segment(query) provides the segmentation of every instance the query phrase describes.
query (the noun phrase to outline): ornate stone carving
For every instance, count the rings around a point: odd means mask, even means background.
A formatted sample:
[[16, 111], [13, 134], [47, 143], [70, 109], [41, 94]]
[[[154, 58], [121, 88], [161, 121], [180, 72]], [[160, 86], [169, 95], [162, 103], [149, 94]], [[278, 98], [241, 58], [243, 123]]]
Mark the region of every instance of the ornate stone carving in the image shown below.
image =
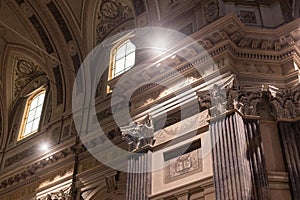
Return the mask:
[[34, 154], [38, 148], [37, 145], [34, 145], [30, 147], [31, 148], [26, 149], [23, 151], [5, 160], [4, 166], [5, 168], [10, 166], [13, 165], [13, 164], [18, 162]]
[[277, 118], [285, 118], [292, 119], [300, 116], [300, 90], [298, 89], [294, 91], [293, 91], [289, 89], [286, 89], [282, 91], [277, 93], [276, 96], [271, 99], [271, 103], [275, 106], [277, 113], [276, 111]]
[[257, 73], [270, 74], [274, 74], [274, 72], [271, 66], [272, 65], [266, 64], [261, 64], [249, 63], [245, 63], [243, 66], [244, 69], [242, 69], [246, 72]]
[[73, 172], [73, 166], [71, 165], [59, 170], [58, 170], [54, 173], [43, 178], [40, 182], [39, 188], [43, 188], [53, 184], [67, 177], [68, 177], [72, 176]]
[[169, 141], [173, 139], [177, 136], [183, 135], [186, 133], [191, 132], [198, 129], [208, 125], [209, 116], [208, 109], [201, 107], [200, 110], [204, 109], [201, 113], [196, 113], [190, 117], [180, 121], [181, 116], [177, 117], [174, 117], [168, 120], [174, 120], [170, 122], [167, 121], [166, 123], [170, 123], [168, 126], [156, 132], [155, 133], [155, 145], [159, 145], [165, 142]]
[[227, 101], [226, 94], [222, 87], [218, 85], [214, 85], [212, 90], [211, 91], [211, 97], [212, 95], [211, 101], [211, 105], [210, 112], [211, 116], [215, 117], [216, 116], [225, 112], [226, 112], [226, 107]]
[[241, 90], [242, 86], [234, 84], [224, 87], [226, 92], [221, 92], [220, 86], [215, 86], [213, 91], [211, 92], [212, 98], [210, 95], [206, 95], [206, 98], [199, 98], [201, 106], [209, 106], [211, 116], [214, 117], [227, 111], [234, 109], [239, 110], [242, 114], [247, 115], [260, 116], [265, 119], [275, 120], [275, 118], [280, 119], [284, 118], [287, 119], [292, 119], [300, 117], [300, 89], [293, 90], [287, 89], [281, 90], [271, 93], [269, 88], [264, 87], [260, 90], [254, 91]]
[[184, 154], [169, 161], [167, 162], [171, 163], [168, 165], [166, 177], [166, 181], [168, 182], [173, 181], [186, 176], [188, 174], [194, 173], [202, 170], [202, 160], [199, 155], [201, 151], [198, 149], [186, 154]]
[[259, 46], [260, 41], [257, 39], [253, 39], [252, 41], [251, 48], [253, 49], [257, 49]]
[[40, 76], [45, 75], [45, 74], [40, 67], [39, 67], [32, 62], [25, 59], [19, 58], [17, 58], [14, 72], [14, 98], [16, 98], [25, 86], [30, 82]]
[[138, 16], [146, 11], [145, 7], [144, 0], [133, 0], [134, 9], [136, 17], [137, 16]]
[[98, 13], [98, 20], [97, 24], [96, 33], [97, 43], [100, 43], [108, 33], [119, 25], [126, 22], [134, 19], [134, 15], [132, 11], [129, 7], [129, 6], [123, 3], [122, 1], [118, 0], [113, 0], [115, 1], [109, 0], [103, 0], [99, 8]]
[[[207, 40], [200, 41], [200, 43], [203, 47], [204, 49], [208, 49], [213, 47], [213, 46], [210, 40], [207, 39]], [[197, 55], [197, 51], [196, 53], [194, 49], [194, 51]]]
[[210, 2], [206, 5], [204, 7], [205, 18], [207, 22], [211, 22], [215, 20], [219, 15], [219, 11], [218, 2], [214, 0]]
[[273, 45], [272, 46], [272, 41], [270, 40], [267, 40], [263, 41], [261, 45], [261, 49], [264, 50], [271, 49]]
[[75, 56], [77, 53], [77, 49], [75, 41], [72, 40], [68, 42], [68, 49], [71, 56]]
[[38, 200], [73, 200], [72, 196], [71, 187], [67, 187], [69, 188], [59, 190], [59, 191], [48, 194], [44, 197], [42, 198], [38, 198]]
[[246, 48], [250, 47], [251, 41], [251, 39], [249, 38], [243, 38], [243, 40], [242, 38], [238, 44], [238, 46], [241, 46], [239, 47], [244, 48], [248, 47]]
[[22, 3], [20, 7], [21, 7], [22, 10], [26, 17], [31, 17], [33, 15], [33, 11], [30, 5], [26, 2], [25, 2], [23, 3]]
[[[36, 162], [29, 166], [23, 171], [19, 173], [14, 175], [7, 179], [2, 181], [0, 184], [0, 189], [8, 187], [8, 186], [18, 182], [23, 181], [36, 174], [37, 171], [56, 162], [61, 159], [62, 159], [73, 152], [71, 148], [67, 148], [48, 157]], [[13, 162], [15, 158], [23, 157], [17, 154], [12, 159]], [[34, 151], [36, 151], [37, 147], [35, 146], [33, 147], [35, 147]], [[27, 182], [23, 183], [26, 184], [26, 183]]]
[[147, 145], [153, 145], [154, 141], [153, 137], [154, 129], [153, 123], [150, 115], [148, 115], [142, 121], [138, 122], [133, 122], [128, 125], [128, 126], [120, 128], [122, 133], [123, 138], [125, 138], [128, 142], [129, 147], [129, 151], [138, 150]]
[[247, 23], [253, 24], [257, 24], [256, 15], [255, 17], [255, 12], [253, 11], [240, 11], [240, 18], [242, 22]]

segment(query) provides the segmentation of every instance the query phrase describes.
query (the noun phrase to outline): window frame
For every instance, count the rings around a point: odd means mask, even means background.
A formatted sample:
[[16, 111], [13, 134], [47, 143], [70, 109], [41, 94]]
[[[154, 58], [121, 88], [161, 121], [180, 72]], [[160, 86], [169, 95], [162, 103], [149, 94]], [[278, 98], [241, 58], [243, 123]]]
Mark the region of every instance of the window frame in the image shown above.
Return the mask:
[[[22, 140], [36, 133], [40, 130], [41, 123], [46, 100], [46, 89], [44, 88], [40, 88], [32, 93], [28, 96], [25, 104], [22, 118], [19, 131], [18, 138], [17, 142], [18, 141]], [[43, 94], [44, 94], [44, 99], [42, 104], [41, 113], [39, 117], [38, 128], [35, 130], [25, 135], [25, 128], [27, 124], [27, 120], [29, 115], [30, 108], [34, 99], [40, 95]]]
[[[127, 39], [126, 39], [119, 43], [113, 48], [112, 49], [110, 55], [110, 64], [108, 76], [108, 81], [109, 81], [118, 77], [124, 73], [132, 68], [136, 63], [135, 64], [136, 58], [136, 47], [128, 37]], [[128, 45], [126, 44], [130, 43], [134, 46], [134, 50], [132, 51], [127, 51], [127, 46], [126, 48], [123, 56], [119, 59], [117, 60], [125, 59], [124, 65], [124, 69], [120, 71], [117, 75], [115, 74], [116, 64], [117, 59], [116, 58], [119, 48], [120, 50], [124, 45]], [[134, 61], [133, 65], [127, 68], [126, 67], [126, 57], [127, 57], [134, 52]]]

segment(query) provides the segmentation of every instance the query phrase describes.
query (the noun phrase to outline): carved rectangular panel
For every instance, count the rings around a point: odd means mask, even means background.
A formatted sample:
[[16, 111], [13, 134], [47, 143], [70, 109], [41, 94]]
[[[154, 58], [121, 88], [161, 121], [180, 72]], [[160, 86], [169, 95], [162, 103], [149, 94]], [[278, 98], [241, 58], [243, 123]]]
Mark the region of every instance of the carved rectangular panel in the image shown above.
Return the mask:
[[203, 168], [201, 156], [201, 152], [200, 148], [190, 152], [186, 154], [181, 155], [177, 157], [167, 161], [168, 165], [165, 170], [165, 182], [167, 183], [183, 178], [187, 176], [203, 170]]

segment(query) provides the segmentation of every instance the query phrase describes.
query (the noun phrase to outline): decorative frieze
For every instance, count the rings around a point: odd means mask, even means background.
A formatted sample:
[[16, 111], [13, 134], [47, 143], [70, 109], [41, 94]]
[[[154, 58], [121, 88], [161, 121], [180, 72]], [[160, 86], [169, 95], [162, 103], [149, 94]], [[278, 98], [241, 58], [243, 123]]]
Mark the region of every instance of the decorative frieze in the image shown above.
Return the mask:
[[50, 165], [55, 163], [59, 160], [60, 160], [73, 153], [73, 151], [71, 147], [66, 149], [65, 149], [48, 157], [36, 162], [29, 166], [27, 166], [27, 168], [19, 173], [14, 175], [7, 179], [2, 181], [0, 184], [0, 190], [4, 188], [8, 187], [16, 183], [23, 181], [28, 178], [34, 176], [40, 170]]
[[34, 145], [30, 147], [31, 148], [26, 149], [19, 153], [11, 157], [6, 159], [4, 164], [4, 168], [8, 167], [34, 154], [38, 149], [38, 145]]
[[232, 84], [225, 87], [225, 88], [218, 85], [215, 85], [209, 94], [200, 96], [199, 101], [200, 105], [210, 107], [210, 115], [214, 117], [223, 113], [229, 110], [235, 109], [245, 115], [262, 116], [261, 109], [268, 110], [269, 114], [278, 119], [292, 119], [296, 118], [300, 116], [300, 90], [298, 89], [290, 90], [292, 89], [286, 89], [273, 91], [267, 87], [262, 87], [259, 91], [259, 89], [256, 90], [244, 88], [240, 86]]
[[39, 187], [37, 188], [44, 188], [51, 184], [56, 183], [61, 180], [67, 177], [71, 177], [73, 174], [73, 165], [70, 165], [63, 168], [64, 169], [59, 169], [57, 170], [53, 173], [43, 178], [39, 181], [40, 183]]
[[171, 140], [178, 136], [183, 135], [192, 131], [194, 131], [198, 129], [208, 125], [209, 116], [208, 111], [207, 109], [186, 119], [181, 120], [181, 121], [176, 119], [176, 123], [178, 120], [179, 122], [162, 129], [154, 133], [155, 137], [155, 146], [159, 145], [163, 143]]

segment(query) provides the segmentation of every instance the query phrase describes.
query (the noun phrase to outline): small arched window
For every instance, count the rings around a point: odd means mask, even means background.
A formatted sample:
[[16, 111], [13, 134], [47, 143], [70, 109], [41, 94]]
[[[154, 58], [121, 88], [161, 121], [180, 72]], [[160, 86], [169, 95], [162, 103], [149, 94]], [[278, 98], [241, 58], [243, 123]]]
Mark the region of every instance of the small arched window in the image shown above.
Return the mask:
[[41, 119], [42, 112], [45, 99], [45, 92], [47, 92], [43, 89], [44, 90], [40, 90], [37, 92], [28, 97], [25, 108], [23, 116], [22, 123], [20, 128], [19, 139], [20, 140], [32, 134], [37, 132], [39, 128], [39, 126]]
[[112, 79], [116, 77], [125, 72], [134, 66], [135, 62], [135, 54], [136, 46], [129, 40], [128, 40], [123, 43], [115, 48], [112, 52], [111, 61], [112, 61], [109, 74], [109, 79]]

